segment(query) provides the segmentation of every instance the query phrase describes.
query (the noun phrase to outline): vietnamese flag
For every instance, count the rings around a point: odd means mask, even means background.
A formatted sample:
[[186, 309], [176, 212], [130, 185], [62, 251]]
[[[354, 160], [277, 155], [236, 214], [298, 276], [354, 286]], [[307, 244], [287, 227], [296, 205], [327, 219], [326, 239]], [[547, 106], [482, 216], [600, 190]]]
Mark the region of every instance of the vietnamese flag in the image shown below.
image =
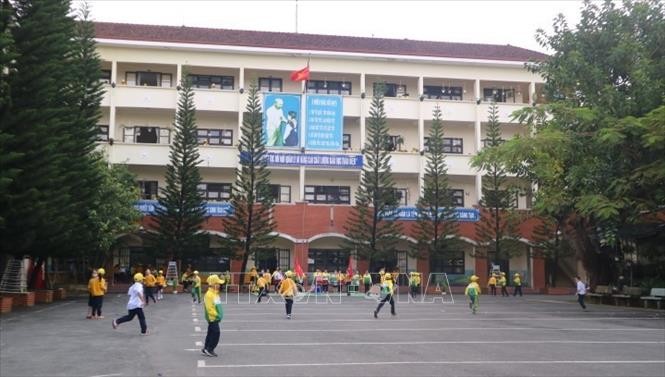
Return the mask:
[[353, 275], [352, 261], [352, 257], [350, 256], [349, 256], [349, 261], [347, 269], [347, 276], [349, 280]]
[[291, 73], [290, 78], [293, 81], [300, 81], [309, 80], [310, 74], [309, 63], [307, 66], [299, 70], [295, 71]]
[[295, 270], [296, 276], [303, 276], [305, 275], [304, 272], [301, 267], [299, 262], [297, 261], [296, 260]]

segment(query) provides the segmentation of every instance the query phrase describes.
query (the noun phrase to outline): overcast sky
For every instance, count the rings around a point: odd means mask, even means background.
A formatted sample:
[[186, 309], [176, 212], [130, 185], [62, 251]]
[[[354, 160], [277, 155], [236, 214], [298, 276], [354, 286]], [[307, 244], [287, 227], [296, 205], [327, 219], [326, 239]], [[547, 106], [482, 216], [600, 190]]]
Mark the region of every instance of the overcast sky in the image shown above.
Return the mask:
[[[474, 43], [509, 44], [543, 52], [548, 52], [537, 44], [533, 35], [539, 27], [551, 32], [552, 21], [558, 13], [563, 13], [572, 27], [579, 21], [581, 1], [426, 1], [326, 1], [310, 0], [256, 1], [249, 0], [239, 1], [134, 1], [88, 0], [92, 8], [92, 16], [97, 21], [207, 27], [233, 29], [288, 32], [296, 32], [296, 3], [297, 7], [297, 30], [301, 33], [328, 34], [339, 35]], [[75, 7], [79, 0], [74, 0]]]

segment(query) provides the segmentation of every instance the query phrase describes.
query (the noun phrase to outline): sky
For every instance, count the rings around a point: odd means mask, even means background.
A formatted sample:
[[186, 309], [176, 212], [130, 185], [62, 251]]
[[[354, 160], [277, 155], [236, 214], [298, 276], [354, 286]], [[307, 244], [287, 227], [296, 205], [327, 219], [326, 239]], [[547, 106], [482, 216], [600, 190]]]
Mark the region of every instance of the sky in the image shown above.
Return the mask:
[[[536, 0], [532, 1], [407, 1], [362, 1], [358, 0], [330, 1], [309, 0], [241, 1], [195, 1], [191, 0], [169, 1], [107, 0], [87, 0], [91, 7], [92, 18], [97, 21], [167, 25], [284, 32], [296, 32], [303, 33], [473, 43], [479, 43], [518, 46], [542, 52], [549, 52], [537, 43], [535, 36], [538, 27], [551, 32], [553, 19], [561, 12], [572, 27], [578, 22], [582, 2], [577, 0], [559, 1]], [[73, 0], [74, 6], [79, 4], [80, 0]]]

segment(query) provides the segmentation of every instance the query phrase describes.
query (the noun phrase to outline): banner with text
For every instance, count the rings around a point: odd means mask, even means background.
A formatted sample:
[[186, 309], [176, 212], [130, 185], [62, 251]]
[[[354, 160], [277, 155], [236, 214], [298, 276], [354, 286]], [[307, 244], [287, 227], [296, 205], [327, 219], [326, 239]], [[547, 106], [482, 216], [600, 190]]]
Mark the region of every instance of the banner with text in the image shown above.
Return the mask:
[[335, 95], [306, 95], [306, 148], [316, 150], [342, 150], [343, 146], [343, 97]]
[[[304, 166], [324, 168], [355, 169], [362, 169], [363, 165], [363, 156], [359, 154], [319, 154], [285, 153], [267, 152], [266, 155], [267, 164], [270, 166], [286, 166], [295, 167]], [[246, 152], [240, 155], [241, 160]]]
[[[229, 216], [233, 213], [233, 209], [230, 203], [224, 202], [204, 202], [207, 216], [216, 217], [224, 217]], [[144, 215], [156, 215], [156, 207], [159, 207], [158, 201], [154, 200], [140, 200], [135, 203], [134, 207], [140, 212]]]
[[[463, 222], [475, 222], [479, 221], [480, 215], [478, 209], [468, 208], [455, 208], [453, 218], [458, 221]], [[395, 217], [399, 220], [412, 221], [417, 220], [418, 216], [418, 212], [417, 207], [397, 207], [397, 214]]]

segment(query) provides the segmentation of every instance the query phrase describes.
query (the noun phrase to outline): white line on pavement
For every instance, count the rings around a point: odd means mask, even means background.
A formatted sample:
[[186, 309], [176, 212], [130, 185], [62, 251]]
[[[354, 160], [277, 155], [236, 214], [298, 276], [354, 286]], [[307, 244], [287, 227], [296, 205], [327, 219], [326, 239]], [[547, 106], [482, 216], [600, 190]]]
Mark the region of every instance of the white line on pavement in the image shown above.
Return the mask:
[[197, 326], [194, 328], [195, 332], [201, 332], [201, 328], [198, 326]]
[[198, 318], [192, 318], [193, 322], [196, 322], [194, 323], [198, 322]]
[[[632, 317], [578, 317], [556, 318], [551, 317], [543, 318], [524, 317], [506, 318], [497, 318], [491, 317], [487, 318], [479, 317], [473, 317], [469, 316], [464, 318], [409, 318], [405, 319], [397, 318], [392, 318], [390, 322], [412, 322], [435, 321], [489, 321], [493, 322], [504, 321], [546, 321], [550, 322], [567, 321], [586, 321], [609, 320], [656, 320], [661, 321], [664, 319], [660, 317], [655, 318], [653, 317], [638, 318]], [[371, 318], [365, 319], [324, 319], [298, 320], [298, 323], [320, 323], [343, 322], [375, 322], [378, 320]], [[266, 320], [225, 320], [224, 323], [266, 323]]]
[[518, 340], [514, 341], [422, 341], [400, 342], [322, 342], [314, 342], [304, 343], [300, 342], [292, 343], [226, 343], [219, 345], [225, 347], [248, 346], [254, 347], [257, 346], [338, 346], [342, 345], [346, 346], [359, 345], [383, 345], [387, 346], [402, 345], [432, 345], [455, 344], [605, 344], [665, 344], [665, 341], [578, 341], [556, 340], [547, 340], [527, 341]]
[[297, 364], [293, 363], [287, 364], [237, 364], [215, 365], [209, 365], [203, 360], [199, 360], [197, 366], [200, 368], [242, 368], [283, 367], [305, 367], [338, 366], [375, 366], [398, 365], [487, 365], [510, 364], [534, 364], [538, 365], [549, 364], [665, 364], [665, 360], [547, 360], [527, 361], [523, 360], [509, 361], [504, 360], [490, 361], [394, 361], [372, 362], [327, 363], [307, 363]]
[[109, 377], [116, 376], [120, 376], [123, 374], [116, 373], [114, 374], [108, 374], [100, 375], [90, 376], [93, 377]]
[[539, 328], [517, 327], [508, 327], [488, 328], [470, 327], [464, 328], [456, 327], [454, 328], [385, 328], [369, 329], [365, 328], [355, 329], [268, 329], [229, 329], [225, 328], [223, 332], [353, 332], [380, 332], [411, 331], [415, 332], [432, 331], [483, 331], [492, 330], [515, 331], [569, 331], [581, 332], [592, 331], [625, 331], [648, 332], [664, 332], [665, 329], [653, 328]]

